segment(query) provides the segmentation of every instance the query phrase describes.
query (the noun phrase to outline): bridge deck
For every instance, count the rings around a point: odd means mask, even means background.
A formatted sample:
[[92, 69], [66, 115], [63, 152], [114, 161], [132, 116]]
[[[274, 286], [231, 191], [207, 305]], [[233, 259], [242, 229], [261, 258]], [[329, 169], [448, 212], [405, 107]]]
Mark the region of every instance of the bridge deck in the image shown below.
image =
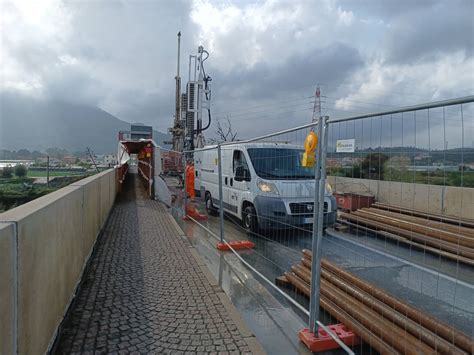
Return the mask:
[[100, 237], [78, 292], [60, 332], [54, 353], [110, 352], [123, 353], [137, 352], [144, 353], [244, 353], [259, 352], [255, 339], [242, 325], [232, 308], [225, 300], [221, 291], [211, 284], [191, 252], [190, 245], [179, 233], [170, 214], [161, 203], [149, 199], [138, 178], [131, 174], [126, 181], [124, 191], [118, 195], [115, 205]]

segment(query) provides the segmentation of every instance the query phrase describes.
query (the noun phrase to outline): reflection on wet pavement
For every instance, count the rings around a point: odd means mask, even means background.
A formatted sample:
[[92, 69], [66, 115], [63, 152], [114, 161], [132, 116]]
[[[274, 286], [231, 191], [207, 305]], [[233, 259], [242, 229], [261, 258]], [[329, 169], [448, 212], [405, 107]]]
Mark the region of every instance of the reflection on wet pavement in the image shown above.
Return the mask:
[[[362, 278], [386, 290], [393, 295], [471, 335], [474, 331], [474, 284], [474, 270], [469, 267], [444, 260], [430, 254], [370, 236], [342, 233], [329, 229], [326, 233], [322, 242], [322, 256]], [[220, 277], [225, 292], [229, 294], [244, 318], [269, 353], [305, 353], [306, 349], [298, 342], [296, 333], [307, 324], [307, 317], [269, 286], [264, 284], [232, 254], [219, 255], [215, 248], [216, 238], [193, 222], [183, 222], [178, 214], [182, 202], [178, 196], [174, 206], [174, 214], [188, 237], [195, 245], [216, 277]], [[291, 265], [301, 260], [301, 249], [311, 249], [311, 233], [297, 229], [275, 232], [256, 237], [247, 235], [238, 221], [226, 215], [225, 222], [225, 237], [226, 241], [250, 239], [257, 245], [254, 250], [243, 251], [239, 253], [246, 261], [271, 281], [290, 269]], [[208, 220], [201, 223], [216, 235], [219, 235], [219, 218], [210, 216]], [[284, 290], [301, 303], [304, 307], [308, 308], [308, 300], [294, 291]], [[321, 311], [321, 320], [326, 323], [333, 321]], [[205, 211], [204, 205], [197, 200], [196, 205], [200, 211]]]

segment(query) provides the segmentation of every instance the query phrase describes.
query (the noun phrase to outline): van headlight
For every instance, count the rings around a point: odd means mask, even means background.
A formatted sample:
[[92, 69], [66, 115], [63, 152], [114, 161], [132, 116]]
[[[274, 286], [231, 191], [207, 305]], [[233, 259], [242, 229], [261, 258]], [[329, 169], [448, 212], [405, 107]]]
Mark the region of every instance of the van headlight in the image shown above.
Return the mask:
[[331, 195], [333, 194], [333, 190], [331, 185], [327, 182], [326, 181], [325, 189], [326, 187], [326, 192], [327, 194], [331, 194]]
[[261, 191], [265, 193], [274, 194], [278, 195], [279, 193], [277, 188], [275, 184], [268, 182], [262, 181], [258, 181], [257, 185], [260, 191]]

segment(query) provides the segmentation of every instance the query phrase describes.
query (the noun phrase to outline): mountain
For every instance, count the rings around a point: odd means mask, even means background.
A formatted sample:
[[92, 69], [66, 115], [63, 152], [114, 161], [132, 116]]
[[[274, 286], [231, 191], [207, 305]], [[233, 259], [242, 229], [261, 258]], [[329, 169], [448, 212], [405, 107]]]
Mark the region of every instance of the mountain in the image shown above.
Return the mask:
[[[23, 148], [31, 150], [43, 150], [53, 147], [63, 148], [72, 151], [83, 151], [88, 146], [97, 154], [115, 153], [117, 149], [118, 135], [119, 130], [130, 130], [130, 123], [121, 120], [109, 113], [98, 108], [74, 103], [40, 100], [9, 93], [0, 93], [0, 149], [17, 150]], [[154, 138], [157, 144], [162, 145], [164, 141], [170, 140], [170, 136], [162, 132], [154, 131]]]

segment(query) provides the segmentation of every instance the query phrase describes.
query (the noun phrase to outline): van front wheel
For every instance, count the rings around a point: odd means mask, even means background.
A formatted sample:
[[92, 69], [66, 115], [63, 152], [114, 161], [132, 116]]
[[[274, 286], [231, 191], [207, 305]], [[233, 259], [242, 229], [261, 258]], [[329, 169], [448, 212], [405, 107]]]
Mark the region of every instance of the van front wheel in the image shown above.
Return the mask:
[[257, 234], [259, 230], [257, 216], [254, 206], [250, 205], [246, 207], [245, 208], [243, 212], [243, 221], [244, 227], [249, 234]]
[[212, 216], [217, 216], [218, 214], [217, 210], [214, 206], [212, 201], [212, 197], [210, 193], [208, 192], [206, 192], [205, 197], [205, 204], [207, 213]]

